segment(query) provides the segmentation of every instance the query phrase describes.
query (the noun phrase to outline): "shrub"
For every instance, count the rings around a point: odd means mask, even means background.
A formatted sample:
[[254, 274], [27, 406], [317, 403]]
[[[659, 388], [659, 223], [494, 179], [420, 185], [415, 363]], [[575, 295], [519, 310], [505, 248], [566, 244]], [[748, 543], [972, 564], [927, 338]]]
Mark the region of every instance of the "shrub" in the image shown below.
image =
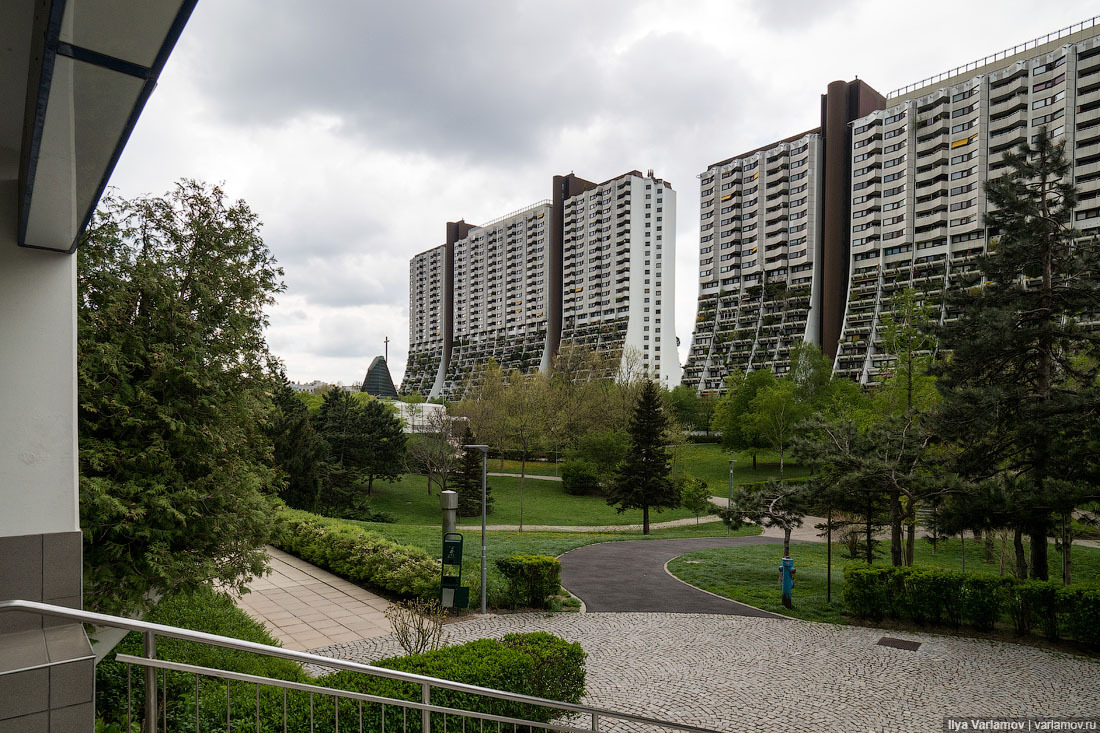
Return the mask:
[[390, 624], [394, 636], [406, 654], [418, 654], [438, 649], [442, 641], [445, 612], [437, 600], [413, 599], [392, 604], [385, 610], [384, 614]]
[[1008, 579], [971, 575], [963, 585], [962, 614], [963, 621], [981, 631], [992, 630], [998, 619], [1004, 606], [1004, 597], [1002, 589], [1012, 581]]
[[882, 568], [849, 566], [844, 569], [844, 578], [843, 599], [850, 613], [857, 618], [869, 619], [877, 622], [882, 620], [886, 614], [889, 606]]
[[[167, 595], [145, 616], [143, 620], [270, 645], [279, 645], [260, 624], [238, 608], [227, 595], [207, 588]], [[298, 664], [285, 660], [219, 647], [162, 637], [157, 640], [158, 658], [279, 679], [303, 682], [309, 680]], [[126, 716], [127, 681], [126, 665], [114, 661], [114, 653], [143, 656], [142, 636], [134, 632], [127, 635], [111, 654], [97, 665], [95, 685], [97, 714], [103, 717], [105, 723], [123, 724]], [[193, 678], [186, 680], [178, 676], [169, 676], [168, 699], [183, 697], [193, 690]], [[141, 711], [143, 703], [143, 687], [140, 682], [140, 669], [130, 673], [138, 681], [133, 684], [132, 710]], [[176, 709], [176, 715], [186, 719], [184, 712]]]
[[1022, 608], [1030, 615], [1028, 626], [1038, 625], [1043, 634], [1051, 640], [1059, 638], [1058, 617], [1058, 595], [1059, 587], [1053, 583], [1036, 580], [1020, 581], [1017, 591], [1021, 599]]
[[281, 529], [275, 546], [353, 582], [376, 587], [400, 596], [430, 599], [438, 596], [440, 572], [439, 561], [420, 548], [396, 543], [376, 533], [338, 521], [331, 520], [299, 510], [285, 510], [279, 514]]
[[[585, 692], [585, 654], [579, 644], [567, 642], [551, 634], [541, 632], [526, 634], [507, 634], [501, 640], [485, 639], [428, 653], [377, 661], [375, 666], [576, 704]], [[430, 699], [433, 704], [480, 712], [546, 722], [556, 716], [555, 711], [492, 698], [479, 697], [459, 692], [435, 688]], [[351, 691], [420, 701], [420, 686], [349, 672], [337, 672], [317, 679], [317, 684]], [[391, 706], [387, 710], [386, 728], [395, 730], [402, 722], [402, 711]], [[320, 720], [332, 719], [332, 701], [324, 701], [317, 708], [316, 715]], [[444, 722], [433, 714], [433, 730], [443, 731]], [[380, 729], [377, 713], [370, 720], [372, 731]], [[308, 701], [301, 720], [308, 730]]]
[[564, 464], [561, 471], [563, 488], [566, 493], [572, 495], [585, 495], [598, 494], [600, 490], [599, 472], [595, 464], [585, 459], [571, 459]]
[[1100, 648], [1100, 587], [1071, 587], [1061, 588], [1058, 593], [1058, 606], [1063, 615], [1066, 629], [1071, 637], [1077, 641], [1090, 646]]
[[508, 582], [507, 596], [513, 607], [545, 608], [549, 596], [555, 594], [560, 589], [560, 563], [556, 558], [542, 555], [513, 555], [506, 558], [497, 559], [496, 565]]

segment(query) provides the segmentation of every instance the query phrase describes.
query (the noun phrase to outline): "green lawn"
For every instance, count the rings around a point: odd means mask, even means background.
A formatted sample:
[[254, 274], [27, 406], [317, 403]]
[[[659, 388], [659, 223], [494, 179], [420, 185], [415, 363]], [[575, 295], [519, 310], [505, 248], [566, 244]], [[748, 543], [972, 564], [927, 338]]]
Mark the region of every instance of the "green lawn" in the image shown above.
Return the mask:
[[[489, 458], [487, 466], [488, 472], [498, 472], [519, 474], [521, 470], [521, 462], [517, 460], [505, 459], [502, 466], [502, 461], [497, 458]], [[555, 464], [551, 461], [533, 461], [529, 460], [526, 464], [526, 475], [542, 475], [555, 476]], [[560, 459], [559, 469], [564, 463], [564, 459]]]
[[[535, 554], [557, 556], [581, 546], [601, 542], [646, 539], [666, 539], [690, 537], [726, 536], [724, 524], [713, 522], [653, 531], [649, 537], [643, 536], [640, 531], [579, 533], [575, 532], [489, 531], [486, 535], [486, 553], [491, 605], [495, 596], [504, 586], [504, 580], [495, 566], [495, 560], [515, 554]], [[378, 533], [396, 542], [419, 547], [436, 557], [441, 553], [441, 530], [439, 526], [422, 526], [348, 521], [350, 523]], [[463, 530], [464, 540], [463, 584], [471, 586], [471, 606], [478, 605], [480, 568], [480, 530]], [[759, 533], [759, 527], [745, 527], [733, 534], [737, 536], [751, 536]]]
[[[779, 564], [782, 553], [782, 545], [770, 545], [706, 549], [680, 556], [669, 563], [669, 570], [680, 579], [704, 589], [759, 608], [807, 620], [837, 623], [850, 623], [842, 614], [843, 566], [857, 562], [843, 558], [841, 546], [834, 544], [833, 555], [832, 604], [825, 603], [826, 579], [826, 547], [824, 543], [794, 543], [791, 552], [797, 570], [792, 609], [784, 609], [780, 602]], [[936, 555], [932, 555], [931, 543], [921, 540], [916, 547], [916, 565], [962, 570], [961, 544], [958, 539], [940, 541]], [[1074, 546], [1072, 555], [1075, 582], [1100, 582], [1100, 549]], [[999, 563], [988, 565], [982, 562], [982, 548], [971, 541], [966, 544], [966, 571], [998, 575]], [[1061, 576], [1061, 557], [1052, 546], [1049, 554], [1051, 579]]]
[[[688, 444], [677, 446], [674, 450], [674, 468], [684, 470], [706, 481], [713, 494], [719, 496], [727, 495], [729, 478], [728, 463], [732, 453], [718, 444]], [[750, 452], [737, 452], [734, 470], [734, 483], [739, 484], [760, 482], [780, 477], [778, 453], [762, 450], [757, 453], [757, 470], [752, 470], [752, 457]], [[788, 454], [785, 461], [783, 477], [802, 476], [809, 474], [807, 469], [793, 462]]]
[[[523, 493], [524, 525], [559, 525], [578, 526], [640, 524], [643, 520], [641, 510], [630, 510], [620, 514], [600, 497], [571, 496], [565, 493], [560, 482], [532, 479], [526, 481]], [[426, 477], [407, 473], [400, 481], [393, 483], [375, 482], [371, 508], [391, 514], [399, 524], [439, 525], [441, 518], [438, 492], [427, 495]], [[489, 483], [494, 501], [494, 507], [488, 522], [495, 524], [518, 524], [520, 516], [520, 479], [507, 477], [489, 477]], [[693, 517], [689, 511], [679, 508], [658, 513], [650, 511], [650, 523]], [[480, 518], [460, 518], [459, 524], [480, 524]]]

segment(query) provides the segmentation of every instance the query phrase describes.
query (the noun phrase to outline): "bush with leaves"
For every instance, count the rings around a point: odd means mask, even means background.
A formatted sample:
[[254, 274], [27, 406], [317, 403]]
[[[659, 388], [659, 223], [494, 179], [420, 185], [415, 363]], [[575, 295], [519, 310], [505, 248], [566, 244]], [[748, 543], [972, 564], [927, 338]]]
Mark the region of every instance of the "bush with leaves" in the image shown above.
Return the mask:
[[439, 592], [440, 562], [420, 548], [396, 543], [378, 534], [343, 522], [296, 510], [285, 510], [279, 514], [280, 532], [274, 544], [281, 549], [353, 582], [375, 587], [403, 597], [437, 598]]
[[556, 594], [560, 588], [560, 578], [561, 566], [559, 561], [553, 557], [540, 555], [513, 555], [506, 558], [498, 559], [495, 564], [508, 581], [507, 596], [514, 607], [546, 608], [549, 596]]

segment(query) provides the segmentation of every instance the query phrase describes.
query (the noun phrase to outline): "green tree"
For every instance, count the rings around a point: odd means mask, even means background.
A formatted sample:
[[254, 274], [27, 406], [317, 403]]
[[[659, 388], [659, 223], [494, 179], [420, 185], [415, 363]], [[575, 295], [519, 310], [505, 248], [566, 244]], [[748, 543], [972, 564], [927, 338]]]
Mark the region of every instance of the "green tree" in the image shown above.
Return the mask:
[[607, 498], [608, 505], [615, 506], [620, 513], [628, 509], [641, 509], [643, 513], [643, 534], [649, 534], [651, 508], [657, 510], [676, 508], [680, 503], [679, 493], [670, 478], [670, 455], [667, 436], [669, 421], [662, 404], [659, 388], [652, 381], [644, 381], [634, 412], [629, 425], [630, 445], [625, 458], [618, 468]]
[[677, 422], [689, 429], [694, 429], [700, 418], [700, 399], [695, 390], [685, 385], [679, 385], [663, 394], [667, 408]]
[[264, 339], [265, 309], [282, 288], [281, 273], [259, 235], [260, 221], [244, 202], [229, 202], [221, 189], [185, 179], [163, 197], [131, 199], [104, 198], [83, 241], [78, 260], [78, 360], [81, 514], [84, 537], [84, 587], [87, 606], [99, 611], [120, 612], [144, 606], [151, 595], [215, 582], [239, 590], [265, 567], [264, 545], [271, 537], [278, 472], [272, 466], [272, 442], [267, 431], [277, 385], [273, 358]]
[[1100, 311], [1100, 251], [1094, 238], [1085, 240], [1070, 225], [1077, 200], [1063, 146], [1052, 142], [1043, 127], [1032, 144], [1022, 143], [1017, 153], [1006, 154], [1007, 174], [985, 185], [991, 212], [985, 222], [992, 235], [988, 254], [978, 258], [978, 272], [965, 287], [948, 293], [948, 314], [958, 316], [946, 323], [940, 339], [953, 355], [939, 370], [943, 399], [937, 418], [937, 430], [957, 446], [956, 469], [973, 484], [1000, 475], [1000, 485], [1013, 492], [1012, 506], [1019, 507], [1013, 522], [1030, 537], [1031, 577], [1047, 579], [1047, 547], [1055, 510], [1095, 495], [1096, 476], [1075, 475], [1074, 459], [1079, 452], [1080, 437], [1094, 427], [1099, 400], [1097, 386], [1099, 333], [1082, 325]]
[[749, 411], [743, 415], [743, 431], [747, 429], [761, 441], [778, 452], [780, 460], [780, 476], [784, 471], [785, 454], [795, 435], [795, 426], [811, 414], [810, 405], [797, 399], [798, 386], [793, 380], [783, 379], [758, 391], [749, 405]]
[[696, 516], [697, 524], [701, 515], [708, 513], [712, 506], [710, 501], [711, 495], [707, 482], [687, 474], [682, 481], [681, 491], [681, 505]]
[[731, 529], [739, 529], [744, 523], [749, 522], [766, 528], [777, 527], [784, 532], [784, 556], [790, 556], [790, 539], [793, 529], [801, 526], [808, 509], [810, 498], [809, 485], [805, 482], [771, 481], [764, 483], [738, 485], [735, 489], [729, 506], [718, 510], [718, 514]]
[[283, 376], [282, 382], [275, 392], [275, 409], [269, 431], [273, 444], [274, 465], [281, 470], [284, 482], [280, 495], [290, 507], [314, 511], [325, 476], [325, 461], [329, 448], [314, 428], [308, 409]]
[[931, 306], [920, 298], [915, 290], [908, 288], [893, 294], [889, 309], [883, 314], [879, 330], [884, 350], [895, 357], [893, 372], [882, 384], [876, 394], [876, 402], [882, 411], [892, 414], [927, 412], [938, 402], [938, 393], [935, 386], [935, 378], [929, 373], [937, 343], [934, 332], [935, 314]]
[[[458, 495], [458, 516], [468, 517], [480, 515], [482, 504], [483, 454], [479, 449], [463, 449], [458, 468], [451, 485]], [[472, 445], [477, 442], [467, 422], [462, 435], [462, 445]], [[486, 481], [486, 514], [492, 513], [493, 501], [490, 485]]]
[[523, 532], [526, 465], [533, 451], [538, 448], [544, 436], [543, 430], [545, 423], [543, 412], [548, 402], [547, 379], [538, 373], [526, 375], [514, 370], [509, 377], [500, 405], [502, 409], [501, 421], [505, 428], [503, 445], [519, 452], [521, 461], [519, 530]]
[[765, 445], [760, 436], [756, 433], [752, 424], [745, 417], [750, 411], [751, 403], [762, 388], [773, 386], [777, 381], [770, 370], [764, 369], [747, 373], [735, 372], [728, 377], [726, 383], [727, 390], [719, 400], [715, 408], [712, 424], [713, 428], [722, 432], [722, 441], [724, 446], [732, 450], [751, 450], [754, 471], [757, 466], [757, 451]]
[[359, 468], [363, 477], [367, 479], [367, 496], [372, 494], [373, 480], [378, 479], [396, 481], [401, 477], [406, 447], [406, 437], [401, 422], [394, 409], [381, 400], [371, 399], [361, 406], [362, 415], [361, 421], [366, 450]]

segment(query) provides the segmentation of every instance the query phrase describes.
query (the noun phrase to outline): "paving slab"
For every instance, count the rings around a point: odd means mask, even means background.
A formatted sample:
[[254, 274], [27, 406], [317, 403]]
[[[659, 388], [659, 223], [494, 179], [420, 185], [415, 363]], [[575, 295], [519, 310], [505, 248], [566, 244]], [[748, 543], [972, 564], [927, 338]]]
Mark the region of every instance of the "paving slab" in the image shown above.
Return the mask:
[[[446, 626], [446, 643], [453, 644], [515, 632], [546, 631], [579, 643], [588, 654], [585, 704], [724, 731], [896, 731], [901, 733], [945, 730], [945, 716], [992, 717], [1058, 716], [1100, 719], [1100, 663], [1088, 658], [1005, 642], [809, 622], [716, 614], [618, 613], [481, 615]], [[403, 653], [391, 635], [314, 649], [317, 653], [367, 663]], [[883, 633], [920, 643], [917, 652], [877, 645]], [[654, 730], [601, 719], [601, 730]]]
[[256, 620], [264, 624], [272, 635], [286, 648], [301, 651], [320, 646], [389, 634], [391, 630], [383, 612], [391, 605], [387, 600], [269, 545], [267, 551], [271, 573], [255, 580], [249, 586], [250, 592], [233, 598], [238, 606]]

